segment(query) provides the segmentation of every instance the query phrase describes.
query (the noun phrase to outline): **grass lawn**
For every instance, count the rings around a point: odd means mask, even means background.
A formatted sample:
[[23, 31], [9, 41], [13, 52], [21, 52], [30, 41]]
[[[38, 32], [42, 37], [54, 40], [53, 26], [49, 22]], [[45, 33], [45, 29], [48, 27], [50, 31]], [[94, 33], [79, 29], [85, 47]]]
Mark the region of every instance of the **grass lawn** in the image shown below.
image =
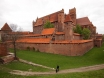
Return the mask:
[[3, 69], [0, 69], [0, 78], [104, 78], [104, 69], [95, 71], [84, 72], [80, 73], [82, 72], [78, 73], [74, 73], [62, 74], [49, 75], [35, 76], [21, 76], [17, 75], [9, 74], [7, 70]]
[[82, 56], [73, 56], [75, 57], [69, 56], [65, 56], [52, 54], [48, 53], [38, 52], [23, 50], [19, 50], [17, 51], [17, 55], [18, 57], [32, 62], [40, 64], [54, 68], [58, 65], [60, 66], [60, 70], [61, 69], [76, 68], [79, 67], [93, 65], [100, 64], [104, 63], [104, 45], [103, 43], [102, 47], [98, 48], [96, 47], [92, 49], [84, 55]]
[[28, 64], [22, 63], [18, 61], [13, 61], [13, 62], [2, 65], [0, 65], [0, 66], [11, 69], [12, 70], [16, 70], [29, 71], [29, 70], [34, 71], [40, 72], [51, 71], [48, 69], [42, 68], [37, 66], [33, 66]]
[[[52, 54], [39, 52], [30, 51], [22, 50], [18, 50], [17, 52], [17, 56], [20, 58], [36, 63], [44, 65], [51, 67], [56, 67], [56, 65], [59, 65], [60, 67], [60, 69], [75, 68], [79, 67], [92, 65], [99, 64], [104, 64], [104, 43], [103, 46], [100, 48], [96, 48], [96, 47], [89, 51], [89, 52], [82, 56], [77, 56], [73, 57], [69, 56], [65, 56]], [[8, 64], [2, 65], [0, 65], [0, 78], [104, 78], [104, 69], [100, 70], [85, 72], [80, 73], [76, 73], [60, 74], [50, 75], [34, 76], [25, 76], [13, 75], [7, 72], [10, 72], [12, 70], [18, 70], [27, 71], [32, 68], [32, 71], [50, 71], [47, 69], [42, 68], [29, 65], [22, 63], [21, 63], [17, 61], [18, 62], [12, 62]]]

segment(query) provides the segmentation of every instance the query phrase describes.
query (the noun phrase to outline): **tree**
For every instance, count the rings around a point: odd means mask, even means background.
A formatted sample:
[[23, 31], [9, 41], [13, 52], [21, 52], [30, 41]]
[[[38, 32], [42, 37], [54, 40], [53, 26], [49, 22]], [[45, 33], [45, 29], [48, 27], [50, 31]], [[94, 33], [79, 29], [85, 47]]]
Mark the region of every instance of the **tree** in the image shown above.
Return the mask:
[[83, 34], [82, 33], [83, 31], [80, 25], [78, 25], [77, 23], [76, 28], [73, 29], [75, 33]]
[[22, 28], [17, 28], [19, 27], [15, 24], [10, 24], [10, 28], [11, 28], [13, 32], [8, 34], [10, 35], [9, 36], [13, 45], [14, 53], [14, 59], [17, 60], [16, 49], [16, 41], [20, 36], [21, 35], [20, 31], [22, 31]]
[[44, 23], [44, 28], [53, 28], [54, 27], [53, 23], [52, 25], [50, 21], [46, 21], [45, 25]]
[[90, 30], [88, 28], [84, 28], [82, 33], [83, 39], [89, 39], [91, 31], [90, 33]]
[[76, 25], [76, 26], [73, 30], [74, 32], [82, 35], [83, 37], [83, 39], [89, 39], [91, 33], [89, 29], [87, 28], [82, 29], [80, 25]]

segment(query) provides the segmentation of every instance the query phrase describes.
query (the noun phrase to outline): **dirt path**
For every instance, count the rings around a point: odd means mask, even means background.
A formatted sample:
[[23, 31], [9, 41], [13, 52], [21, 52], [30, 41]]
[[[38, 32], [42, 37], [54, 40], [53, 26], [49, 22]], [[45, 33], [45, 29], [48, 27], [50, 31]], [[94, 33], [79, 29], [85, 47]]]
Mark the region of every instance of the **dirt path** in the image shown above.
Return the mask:
[[[77, 68], [64, 70], [59, 71], [57, 74], [67, 73], [78, 72], [84, 72], [88, 71], [97, 70], [104, 69], [104, 64], [99, 64], [101, 65], [97, 65], [84, 67]], [[13, 70], [14, 71], [10, 72], [11, 74], [22, 75], [26, 76], [37, 75], [43, 75], [56, 74], [56, 72], [55, 71], [47, 72], [33, 72], [25, 71]]]
[[28, 60], [19, 59], [19, 61], [24, 63], [29, 64], [34, 66], [38, 66], [43, 68], [52, 69], [50, 70], [55, 70], [55, 68], [50, 68], [52, 67], [45, 66], [38, 64], [32, 62], [26, 61]]

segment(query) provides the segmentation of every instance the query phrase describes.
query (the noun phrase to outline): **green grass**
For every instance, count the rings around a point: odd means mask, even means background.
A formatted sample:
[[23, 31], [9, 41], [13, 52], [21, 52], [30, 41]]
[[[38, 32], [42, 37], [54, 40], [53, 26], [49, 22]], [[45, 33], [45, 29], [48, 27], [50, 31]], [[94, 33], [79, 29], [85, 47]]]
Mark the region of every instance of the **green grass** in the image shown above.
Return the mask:
[[[94, 48], [84, 55], [82, 56], [74, 56], [76, 57], [66, 56], [58, 55], [46, 53], [36, 52], [32, 51], [20, 50], [17, 51], [17, 56], [20, 58], [36, 63], [44, 65], [51, 67], [56, 67], [56, 65], [59, 65], [60, 67], [60, 69], [74, 68], [79, 67], [92, 65], [99, 64], [104, 64], [104, 43], [103, 46], [100, 48], [94, 47], [96, 48]], [[33, 66], [22, 63], [21, 63], [17, 61], [18, 62], [12, 62], [8, 64], [2, 65], [0, 65], [0, 78], [104, 78], [104, 69], [100, 70], [86, 72], [76, 73], [61, 74], [49, 75], [33, 76], [24, 76], [14, 75], [7, 72], [10, 72], [12, 70], [21, 70], [26, 71], [32, 68], [32, 71], [50, 71], [47, 69], [43, 69]]]
[[52, 54], [48, 53], [38, 52], [23, 50], [19, 50], [17, 51], [17, 55], [18, 57], [32, 62], [40, 64], [54, 68], [58, 65], [60, 66], [60, 70], [61, 69], [76, 68], [79, 67], [93, 65], [100, 64], [104, 63], [104, 45], [103, 43], [102, 47], [98, 48], [96, 47], [91, 50], [84, 55], [82, 56], [73, 56], [75, 57], [69, 56], [65, 56]]
[[0, 65], [0, 66], [8, 68], [14, 70], [18, 70], [27, 71], [31, 70], [32, 71], [42, 72], [47, 71], [51, 71], [49, 69], [41, 68], [43, 67], [33, 66], [28, 64], [22, 63], [18, 61], [13, 61], [13, 62], [2, 65]]
[[100, 70], [92, 71], [86, 72], [74, 73], [62, 74], [48, 75], [34, 76], [36, 75], [32, 76], [24, 76], [14, 75], [7, 72], [9, 71], [5, 70], [4, 72], [4, 69], [0, 69], [0, 78], [104, 78], [104, 69]]

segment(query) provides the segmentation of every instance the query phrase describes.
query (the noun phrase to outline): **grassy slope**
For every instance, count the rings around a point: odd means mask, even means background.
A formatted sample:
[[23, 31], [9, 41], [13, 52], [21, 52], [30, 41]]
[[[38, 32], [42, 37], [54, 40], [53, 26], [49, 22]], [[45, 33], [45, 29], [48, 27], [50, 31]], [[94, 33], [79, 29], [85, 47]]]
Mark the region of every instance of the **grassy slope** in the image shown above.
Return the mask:
[[51, 67], [54, 67], [55, 69], [56, 65], [59, 65], [61, 69], [74, 68], [78, 67], [91, 65], [100, 64], [104, 63], [104, 43], [103, 46], [100, 48], [94, 47], [96, 48], [94, 48], [84, 55], [82, 56], [77, 56], [73, 57], [69, 56], [65, 56], [52, 54], [39, 52], [30, 51], [26, 51], [22, 50], [18, 51], [17, 54], [18, 57], [32, 62], [44, 65]]

